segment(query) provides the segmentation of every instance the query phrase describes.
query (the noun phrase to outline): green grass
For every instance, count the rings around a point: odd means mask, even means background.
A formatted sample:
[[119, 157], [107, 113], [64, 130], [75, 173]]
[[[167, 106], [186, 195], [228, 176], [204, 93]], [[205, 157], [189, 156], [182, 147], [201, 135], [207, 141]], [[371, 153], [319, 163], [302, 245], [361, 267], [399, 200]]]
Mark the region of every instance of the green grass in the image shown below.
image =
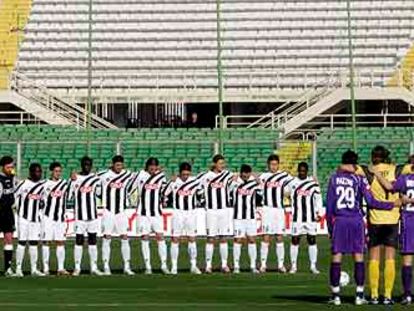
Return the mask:
[[[188, 259], [185, 245], [180, 248], [180, 273], [176, 276], [165, 276], [155, 272], [159, 266], [156, 245], [152, 244], [152, 256], [155, 273], [150, 276], [143, 275], [143, 263], [141, 259], [139, 243], [135, 239], [132, 243], [133, 268], [139, 272], [135, 277], [128, 277], [119, 274], [122, 268], [119, 249], [120, 241], [113, 241], [112, 264], [114, 272], [119, 273], [109, 277], [91, 277], [86, 272], [78, 278], [60, 278], [53, 276], [45, 278], [33, 278], [29, 276], [22, 279], [12, 279], [0, 278], [0, 310], [142, 310], [281, 310], [292, 310], [333, 309], [326, 304], [329, 294], [328, 284], [329, 244], [327, 238], [320, 238], [318, 242], [319, 246], [319, 266], [322, 273], [317, 276], [308, 273], [307, 245], [302, 245], [300, 252], [299, 272], [295, 275], [282, 275], [271, 271], [262, 275], [253, 275], [246, 271], [238, 275], [224, 275], [218, 272], [211, 275], [194, 276], [188, 273]], [[354, 287], [350, 284], [344, 291], [345, 305], [339, 309], [355, 308], [352, 304]], [[73, 242], [69, 240], [67, 250], [67, 264], [69, 269], [73, 268], [72, 252]], [[204, 241], [199, 241], [199, 265], [203, 268], [204, 250]], [[269, 253], [269, 267], [275, 269], [274, 244]], [[352, 263], [348, 258], [343, 265], [343, 269], [352, 275]], [[242, 266], [247, 270], [248, 264], [247, 250], [243, 248]], [[397, 297], [400, 292], [400, 285], [399, 273], [397, 273], [396, 286], [394, 292]], [[83, 268], [88, 269], [88, 256], [85, 248]], [[357, 309], [377, 310], [386, 308], [365, 306]], [[215, 266], [219, 268], [219, 254], [216, 248], [215, 255]], [[56, 268], [53, 248], [51, 266], [52, 270]], [[28, 270], [28, 263], [26, 259], [24, 270]], [[288, 245], [286, 245], [286, 253], [288, 256]], [[232, 259], [230, 246], [230, 264]], [[397, 304], [394, 309], [401, 309]]]

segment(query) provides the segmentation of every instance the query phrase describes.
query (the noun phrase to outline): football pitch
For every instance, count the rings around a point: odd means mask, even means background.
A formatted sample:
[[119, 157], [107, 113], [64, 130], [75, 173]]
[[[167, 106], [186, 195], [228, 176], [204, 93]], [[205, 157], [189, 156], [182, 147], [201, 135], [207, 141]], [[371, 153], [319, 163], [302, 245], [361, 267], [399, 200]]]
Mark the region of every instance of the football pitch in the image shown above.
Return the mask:
[[[22, 279], [10, 279], [0, 276], [0, 310], [238, 310], [288, 310], [345, 309], [356, 308], [353, 304], [354, 288], [351, 284], [344, 289], [343, 307], [327, 306], [329, 294], [328, 286], [329, 250], [328, 238], [320, 237], [318, 241], [319, 249], [319, 263], [320, 275], [313, 275], [308, 272], [308, 262], [307, 247], [303, 240], [300, 252], [299, 271], [296, 275], [278, 274], [273, 271], [259, 275], [254, 275], [247, 271], [248, 263], [247, 249], [243, 248], [242, 265], [245, 270], [239, 275], [215, 273], [211, 275], [191, 275], [188, 271], [189, 264], [186, 244], [180, 247], [180, 272], [177, 276], [159, 274], [156, 243], [151, 244], [154, 274], [149, 276], [143, 274], [143, 263], [141, 259], [139, 241], [132, 241], [132, 267], [138, 272], [136, 276], [129, 277], [121, 274], [120, 245], [119, 241], [113, 241], [112, 258], [113, 275], [109, 277], [92, 277], [85, 272], [79, 277], [58, 277], [34, 278], [27, 276]], [[67, 268], [73, 269], [72, 251], [73, 242], [69, 240], [67, 250]], [[199, 267], [204, 268], [204, 241], [199, 241]], [[269, 254], [269, 268], [275, 269], [275, 252], [273, 244]], [[348, 272], [352, 277], [353, 265], [348, 258], [343, 265], [343, 270]], [[397, 298], [400, 293], [400, 281], [398, 269], [394, 293]], [[382, 306], [362, 306], [357, 309], [371, 310], [386, 309]], [[86, 248], [84, 252], [83, 268], [88, 269], [88, 258]], [[56, 270], [54, 250], [52, 247], [51, 269]], [[215, 267], [219, 268], [219, 252], [215, 249]], [[229, 260], [230, 266], [232, 262], [232, 250], [230, 245]], [[25, 262], [25, 269], [28, 273], [28, 259], [26, 255]], [[406, 309], [397, 304], [393, 309]], [[287, 258], [289, 253], [288, 243], [286, 243]]]

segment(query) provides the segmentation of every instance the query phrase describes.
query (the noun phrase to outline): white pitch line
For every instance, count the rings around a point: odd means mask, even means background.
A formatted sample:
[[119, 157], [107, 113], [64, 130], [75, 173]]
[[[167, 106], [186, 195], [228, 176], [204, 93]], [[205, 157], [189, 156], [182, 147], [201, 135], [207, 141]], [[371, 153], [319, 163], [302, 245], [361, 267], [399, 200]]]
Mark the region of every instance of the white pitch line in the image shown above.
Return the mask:
[[[209, 307], [213, 308], [224, 307], [235, 307], [240, 306], [240, 303], [205, 303], [201, 302], [195, 303], [176, 303], [174, 302], [156, 303], [139, 302], [135, 303], [13, 303], [15, 302], [10, 303], [0, 302], [0, 307], [65, 307], [69, 308], [88, 307], [153, 307]], [[293, 303], [283, 302], [275, 302], [273, 303], [243, 303], [244, 306], [253, 307], [280, 306], [288, 306], [293, 305]]]

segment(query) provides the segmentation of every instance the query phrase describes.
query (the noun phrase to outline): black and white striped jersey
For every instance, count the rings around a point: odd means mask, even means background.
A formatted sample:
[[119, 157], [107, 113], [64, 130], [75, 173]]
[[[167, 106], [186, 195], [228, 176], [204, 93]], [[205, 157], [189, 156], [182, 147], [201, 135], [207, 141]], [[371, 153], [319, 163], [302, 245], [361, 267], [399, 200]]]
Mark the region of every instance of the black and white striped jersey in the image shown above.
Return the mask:
[[263, 185], [263, 205], [268, 207], [279, 208], [284, 208], [284, 204], [283, 204], [285, 193], [286, 188], [289, 183], [293, 180], [293, 177], [289, 174], [283, 171], [279, 171], [275, 173], [267, 172], [260, 175], [260, 179]]
[[162, 205], [164, 198], [163, 194], [166, 188], [167, 182], [164, 172], [160, 171], [155, 173], [154, 175], [150, 175], [146, 170], [141, 170], [135, 180], [133, 188], [137, 189], [139, 198], [138, 207], [138, 211], [139, 215], [144, 216], [151, 216], [149, 217], [160, 216], [162, 213]]
[[98, 174], [101, 180], [102, 188], [102, 204], [106, 209], [115, 214], [118, 214], [124, 211], [124, 210], [128, 205], [129, 192], [128, 189], [130, 184], [135, 176], [132, 172], [124, 170], [119, 173], [115, 173], [111, 168], [105, 171]]
[[47, 216], [55, 221], [63, 222], [65, 213], [68, 186], [69, 184], [67, 180], [59, 179], [61, 180], [52, 180], [50, 179], [45, 182], [43, 189], [42, 197], [44, 202], [43, 215]]
[[234, 219], [243, 220], [248, 219], [252, 220], [256, 219], [256, 211], [257, 205], [256, 203], [257, 195], [262, 195], [262, 187], [253, 176], [247, 181], [242, 180], [240, 177], [230, 185], [230, 193], [234, 209]]
[[97, 196], [101, 196], [101, 185], [100, 178], [96, 173], [91, 173], [87, 175], [76, 174], [76, 180], [71, 181], [70, 187], [69, 198], [73, 198], [75, 203], [74, 205], [75, 211], [75, 220], [85, 221], [89, 221], [97, 219]]
[[204, 194], [206, 203], [206, 208], [210, 210], [216, 210], [225, 208], [230, 207], [231, 203], [229, 197], [229, 185], [232, 183], [233, 173], [226, 170], [219, 173], [210, 170], [199, 178], [202, 186], [204, 190]]
[[172, 202], [174, 209], [187, 211], [196, 209], [202, 199], [203, 194], [203, 190], [201, 186], [200, 180], [194, 177], [190, 177], [185, 181], [178, 177], [175, 181], [170, 181], [166, 189], [165, 194], [166, 197], [172, 195]]
[[311, 177], [302, 180], [297, 177], [295, 177], [288, 187], [290, 193], [292, 209], [292, 218], [293, 222], [306, 223], [311, 223], [316, 221], [317, 216], [323, 214], [323, 207], [320, 187], [316, 181]]
[[42, 180], [35, 182], [29, 179], [25, 179], [16, 187], [15, 194], [16, 204], [17, 208], [18, 216], [28, 221], [37, 223], [41, 221], [40, 216], [40, 210], [42, 207], [42, 194], [44, 187], [45, 182], [46, 181]]

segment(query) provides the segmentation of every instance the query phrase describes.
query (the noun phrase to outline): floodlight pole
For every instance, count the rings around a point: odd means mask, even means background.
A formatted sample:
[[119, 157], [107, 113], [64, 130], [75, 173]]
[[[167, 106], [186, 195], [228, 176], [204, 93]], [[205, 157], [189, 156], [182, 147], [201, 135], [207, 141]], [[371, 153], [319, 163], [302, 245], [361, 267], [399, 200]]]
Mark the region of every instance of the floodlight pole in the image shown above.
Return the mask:
[[349, 63], [349, 70], [350, 80], [349, 82], [351, 107], [352, 119], [352, 142], [353, 150], [357, 153], [357, 143], [356, 120], [356, 107], [354, 83], [354, 74], [353, 51], [352, 34], [351, 11], [351, 0], [347, 0], [347, 13], [348, 35], [348, 41]]
[[223, 89], [222, 56], [221, 33], [221, 0], [216, 0], [217, 27], [217, 75], [218, 91], [219, 113], [219, 149], [222, 154], [224, 150], [223, 145], [223, 125], [224, 127], [223, 120]]
[[88, 80], [87, 91], [86, 114], [86, 119], [87, 141], [87, 152], [89, 156], [91, 153], [91, 121], [92, 99], [92, 22], [93, 24], [92, 18], [93, 0], [89, 0], [88, 19]]

